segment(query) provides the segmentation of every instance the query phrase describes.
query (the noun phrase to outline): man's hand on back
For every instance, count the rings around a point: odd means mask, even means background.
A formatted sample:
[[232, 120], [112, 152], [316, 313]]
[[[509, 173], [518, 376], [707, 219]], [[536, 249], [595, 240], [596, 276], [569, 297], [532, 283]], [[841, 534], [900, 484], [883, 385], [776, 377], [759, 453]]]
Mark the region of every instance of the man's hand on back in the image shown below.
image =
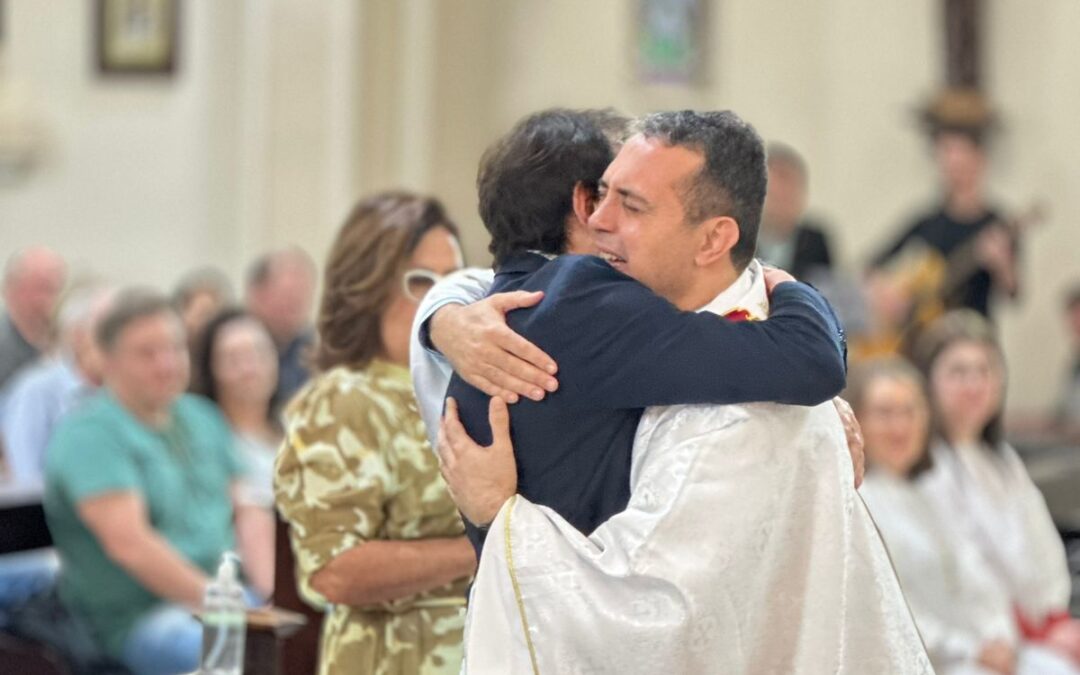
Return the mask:
[[792, 275], [781, 269], [767, 266], [763, 266], [764, 274], [764, 280], [767, 292], [770, 297], [777, 286], [783, 283], [797, 281]]
[[492, 431], [493, 444], [486, 447], [478, 445], [469, 436], [459, 420], [456, 401], [452, 398], [447, 399], [446, 412], [440, 427], [438, 445], [441, 472], [458, 507], [469, 521], [479, 526], [486, 526], [492, 522], [506, 500], [515, 494], [517, 487], [516, 464], [510, 437], [509, 412], [506, 404], [500, 397], [492, 397], [489, 407], [489, 420]]
[[849, 451], [851, 455], [855, 480], [855, 489], [859, 488], [863, 480], [865, 463], [863, 438], [860, 425], [849, 403], [840, 397], [835, 397], [833, 401], [844, 427]]
[[448, 305], [439, 309], [430, 319], [430, 335], [432, 343], [448, 360], [461, 378], [491, 397], [500, 397], [508, 403], [516, 403], [521, 395], [536, 401], [558, 388], [556, 363], [544, 352], [509, 328], [506, 323], [505, 313], [516, 309], [534, 306], [542, 300], [544, 293], [517, 291], [493, 295], [471, 305]]

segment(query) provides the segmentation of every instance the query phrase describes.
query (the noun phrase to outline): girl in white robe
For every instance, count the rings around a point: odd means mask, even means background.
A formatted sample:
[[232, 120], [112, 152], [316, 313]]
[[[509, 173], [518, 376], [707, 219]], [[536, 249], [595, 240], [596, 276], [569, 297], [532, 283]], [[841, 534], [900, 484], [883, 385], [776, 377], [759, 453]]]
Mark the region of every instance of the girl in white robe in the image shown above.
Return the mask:
[[1022, 636], [1029, 642], [1041, 644], [1063, 655], [1080, 668], [1080, 623], [1069, 616], [1071, 583], [1063, 545], [1042, 496], [1029, 477], [1018, 455], [1002, 438], [1001, 421], [1005, 388], [1005, 363], [992, 327], [977, 313], [962, 311], [945, 315], [928, 329], [915, 344], [915, 357], [929, 384], [934, 439], [931, 455], [937, 468], [926, 480], [926, 488], [940, 510], [954, 515], [964, 537], [978, 548], [1000, 586], [1007, 591]]
[[930, 413], [919, 374], [910, 365], [896, 359], [867, 364], [853, 374], [851, 399], [863, 428], [869, 467], [861, 492], [883, 535], [924, 642], [939, 675], [1014, 673], [1021, 675], [1071, 674], [1076, 672], [1065, 659], [1046, 649], [1020, 642], [1007, 590], [1003, 588], [975, 545], [957, 530], [951, 513], [939, 511], [934, 500], [925, 492], [925, 480], [934, 472], [926, 456]]

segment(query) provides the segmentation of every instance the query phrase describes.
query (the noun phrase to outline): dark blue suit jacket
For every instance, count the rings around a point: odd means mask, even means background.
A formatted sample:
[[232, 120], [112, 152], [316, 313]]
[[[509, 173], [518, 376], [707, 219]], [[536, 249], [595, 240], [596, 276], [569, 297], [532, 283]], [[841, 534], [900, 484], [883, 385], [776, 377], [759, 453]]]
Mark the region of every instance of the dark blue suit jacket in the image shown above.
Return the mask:
[[[845, 348], [842, 330], [830, 307], [811, 287], [797, 283], [782, 284], [772, 293], [770, 318], [763, 322], [730, 322], [712, 314], [683, 312], [597, 257], [565, 255], [551, 261], [532, 253], [513, 257], [498, 267], [491, 292], [544, 290], [545, 297], [537, 306], [508, 313], [508, 325], [550, 355], [559, 365], [560, 388], [539, 403], [524, 399], [509, 408], [518, 475], [518, 492], [532, 501], [552, 508], [586, 534], [628, 504], [632, 445], [639, 419], [647, 406], [696, 403], [723, 404], [768, 401], [805, 405], [818, 405], [839, 393], [845, 385]], [[489, 397], [454, 375], [447, 393], [458, 401], [462, 423], [471, 436], [484, 446], [492, 442], [488, 416]], [[482, 544], [482, 533], [467, 522], [467, 530], [479, 554]]]

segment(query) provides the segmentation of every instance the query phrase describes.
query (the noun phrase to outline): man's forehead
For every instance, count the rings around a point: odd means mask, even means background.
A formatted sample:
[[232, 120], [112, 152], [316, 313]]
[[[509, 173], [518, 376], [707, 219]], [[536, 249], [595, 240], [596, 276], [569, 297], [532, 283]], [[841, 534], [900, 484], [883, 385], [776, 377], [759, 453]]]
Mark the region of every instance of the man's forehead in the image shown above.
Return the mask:
[[604, 180], [610, 185], [614, 183], [643, 183], [647, 185], [674, 184], [691, 174], [700, 171], [704, 161], [704, 155], [700, 152], [681, 146], [667, 144], [661, 139], [643, 136], [638, 134], [628, 140], [624, 145], [605, 173]]

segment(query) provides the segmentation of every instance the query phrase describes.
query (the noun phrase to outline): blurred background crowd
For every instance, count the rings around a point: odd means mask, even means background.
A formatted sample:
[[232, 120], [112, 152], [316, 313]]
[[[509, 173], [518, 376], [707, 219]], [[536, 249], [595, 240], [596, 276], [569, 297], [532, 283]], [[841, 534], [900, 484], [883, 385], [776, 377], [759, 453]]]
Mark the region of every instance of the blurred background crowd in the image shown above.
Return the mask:
[[[869, 469], [862, 493], [881, 528], [925, 640], [938, 663], [979, 664], [989, 672], [1012, 672], [1024, 644], [1045, 646], [1080, 667], [1080, 593], [1080, 210], [1078, 147], [1080, 5], [1066, 0], [1038, 3], [925, 0], [876, 6], [849, 0], [794, 4], [777, 0], [706, 0], [302, 2], [0, 0], [0, 252], [5, 257], [0, 337], [0, 631], [21, 602], [55, 588], [60, 558], [82, 560], [78, 572], [64, 571], [54, 601], [89, 624], [84, 662], [112, 658], [141, 673], [161, 665], [169, 636], [184, 635], [221, 550], [239, 550], [252, 601], [319, 608], [387, 606], [388, 630], [437, 645], [447, 637], [405, 622], [401, 603], [433, 608], [466, 584], [473, 560], [429, 452], [406, 482], [378, 451], [385, 445], [406, 456], [425, 443], [407, 375], [407, 336], [416, 302], [440, 275], [468, 264], [488, 266], [487, 237], [476, 213], [475, 170], [483, 149], [522, 115], [547, 107], [614, 108], [630, 115], [672, 108], [734, 109], [768, 139], [769, 182], [757, 256], [815, 285], [830, 299], [848, 331], [851, 401], [865, 432]], [[386, 571], [401, 553], [356, 545], [374, 539], [442, 542], [406, 553], [419, 561], [406, 578]], [[166, 457], [152, 485], [139, 484], [134, 470], [158, 447]], [[304, 465], [299, 448], [330, 447], [322, 465]], [[341, 288], [365, 289], [364, 302], [342, 301]], [[357, 619], [349, 610], [325, 615], [340, 626]]]

